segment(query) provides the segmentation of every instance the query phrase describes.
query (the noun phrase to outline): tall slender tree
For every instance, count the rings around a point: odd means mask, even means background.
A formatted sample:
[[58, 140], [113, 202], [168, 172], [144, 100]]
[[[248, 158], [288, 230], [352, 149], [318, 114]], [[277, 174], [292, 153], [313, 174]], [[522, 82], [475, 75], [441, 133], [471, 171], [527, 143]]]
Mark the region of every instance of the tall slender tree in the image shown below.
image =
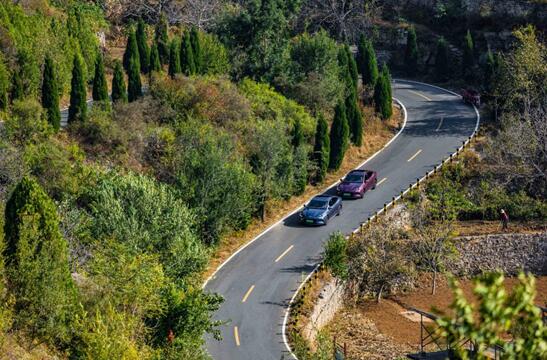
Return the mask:
[[382, 119], [389, 119], [392, 115], [392, 105], [390, 77], [389, 71], [387, 70], [387, 66], [385, 66], [375, 86], [374, 99], [376, 112], [380, 115]]
[[498, 73], [500, 66], [500, 58], [498, 54], [494, 54], [489, 50], [486, 55], [486, 59], [483, 70], [483, 88], [489, 93], [491, 93], [495, 85], [496, 77]]
[[338, 58], [341, 68], [343, 80], [346, 86], [345, 95], [345, 103], [346, 115], [351, 135], [351, 139], [354, 144], [358, 146], [362, 145], [362, 129], [363, 123], [362, 118], [362, 114], [358, 106], [357, 89], [358, 76], [356, 64], [353, 55], [346, 44], [340, 51]]
[[170, 46], [169, 59], [169, 67], [168, 72], [169, 74], [172, 78], [181, 73], [180, 54], [179, 47], [176, 40], [174, 39], [173, 39]]
[[168, 24], [166, 16], [162, 13], [158, 22], [155, 27], [155, 42], [157, 45], [158, 50], [160, 59], [162, 64], [167, 65], [169, 62], [169, 49], [168, 28]]
[[71, 87], [70, 102], [68, 118], [68, 122], [71, 123], [75, 121], [83, 121], [86, 119], [87, 111], [87, 93], [85, 79], [85, 75], [83, 72], [83, 62], [79, 54], [74, 57], [73, 64]]
[[345, 102], [346, 110], [346, 114], [348, 122], [350, 128], [351, 140], [354, 145], [358, 146], [362, 146], [363, 128], [363, 118], [362, 113], [358, 105], [356, 93], [353, 89], [347, 97]]
[[352, 80], [353, 86], [357, 92], [358, 82], [358, 76], [359, 76], [357, 64], [355, 58], [348, 45], [349, 44], [345, 44], [344, 49], [347, 55], [348, 61], [348, 68], [350, 76]]
[[335, 114], [330, 133], [330, 146], [329, 169], [334, 170], [334, 171], [339, 169], [341, 165], [349, 145], [349, 128], [346, 116], [346, 111], [344, 103], [339, 103], [335, 109]]
[[416, 32], [414, 27], [410, 27], [407, 34], [407, 42], [405, 52], [405, 66], [407, 74], [412, 76], [415, 75], [418, 69], [418, 54], [417, 39]]
[[59, 229], [59, 220], [54, 203], [35, 180], [24, 177], [14, 190], [6, 204], [4, 225], [5, 243], [4, 255], [6, 260], [8, 287], [15, 296], [15, 306], [14, 328], [30, 332], [40, 339], [50, 342], [67, 342], [71, 334], [71, 321], [75, 303], [76, 291], [69, 271], [68, 254], [68, 246]]
[[155, 43], [154, 43], [151, 48], [150, 53], [150, 71], [153, 72], [158, 72], [162, 70], [162, 66], [158, 50], [157, 44]]
[[111, 96], [114, 103], [119, 102], [127, 102], [127, 97], [126, 86], [124, 78], [123, 70], [120, 61], [116, 61], [114, 71], [112, 83], [112, 92]]
[[0, 54], [0, 110], [6, 110], [9, 104], [9, 98], [10, 78], [8, 70], [2, 54]]
[[142, 96], [142, 85], [139, 68], [139, 63], [138, 59], [132, 58], [130, 62], [128, 74], [128, 101], [131, 102], [135, 101]]
[[147, 74], [149, 70], [149, 64], [150, 50], [147, 41], [147, 37], [145, 24], [141, 17], [138, 22], [137, 27], [136, 34], [136, 38], [139, 55], [140, 65], [140, 70], [143, 74]]
[[203, 57], [199, 30], [195, 27], [192, 27], [190, 34], [190, 39], [195, 67], [196, 74], [201, 74], [203, 70]]
[[140, 56], [137, 41], [136, 35], [135, 31], [131, 30], [128, 36], [127, 41], [126, 48], [123, 57], [123, 65], [126, 72], [129, 72], [130, 58], [136, 58], [139, 63], [137, 64], [140, 70]]
[[183, 32], [180, 48], [180, 61], [181, 69], [184, 74], [188, 76], [196, 74], [196, 68], [192, 46], [189, 32]]
[[464, 49], [462, 63], [462, 73], [467, 80], [470, 80], [473, 76], [474, 72], [473, 69], [475, 64], [474, 53], [474, 44], [472, 36], [469, 30], [468, 30], [464, 39]]
[[45, 59], [43, 74], [41, 100], [42, 106], [46, 111], [48, 121], [56, 132], [60, 129], [60, 125], [61, 115], [59, 105], [59, 86], [55, 71], [54, 64], [49, 54]]
[[107, 83], [104, 66], [103, 58], [102, 54], [99, 53], [95, 62], [95, 71], [94, 75], [93, 82], [92, 96], [94, 101], [99, 102], [105, 102], [105, 103], [109, 102], [108, 89]]
[[328, 123], [323, 114], [319, 114], [315, 136], [315, 140], [313, 154], [313, 158], [315, 162], [317, 169], [315, 176], [315, 181], [319, 183], [323, 182], [326, 176], [329, 164], [330, 152], [330, 138], [329, 134]]
[[13, 101], [22, 99], [24, 96], [24, 84], [21, 71], [18, 67], [16, 68], [15, 68], [12, 74], [11, 81], [11, 90], [10, 95], [12, 103]]
[[363, 84], [369, 87], [374, 88], [379, 75], [378, 72], [378, 68], [376, 56], [372, 43], [366, 39], [364, 35], [361, 35], [358, 48], [359, 48], [358, 58], [359, 70], [362, 76]]
[[437, 47], [435, 63], [435, 70], [437, 78], [441, 80], [445, 80], [448, 76], [449, 69], [448, 46], [446, 41], [442, 36], [437, 43]]

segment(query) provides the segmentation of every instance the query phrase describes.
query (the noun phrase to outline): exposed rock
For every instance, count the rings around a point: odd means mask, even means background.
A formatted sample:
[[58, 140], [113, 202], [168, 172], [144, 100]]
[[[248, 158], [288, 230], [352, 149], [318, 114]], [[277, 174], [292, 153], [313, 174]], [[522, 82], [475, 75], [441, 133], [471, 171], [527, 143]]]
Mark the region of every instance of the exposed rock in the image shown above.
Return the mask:
[[500, 270], [509, 275], [515, 275], [521, 270], [532, 273], [536, 275], [543, 275], [547, 274], [547, 232], [536, 234], [502, 234], [464, 237], [457, 239], [455, 244], [460, 254], [459, 259], [455, 261], [451, 269], [455, 274], [462, 276], [473, 276], [485, 271], [491, 271]]

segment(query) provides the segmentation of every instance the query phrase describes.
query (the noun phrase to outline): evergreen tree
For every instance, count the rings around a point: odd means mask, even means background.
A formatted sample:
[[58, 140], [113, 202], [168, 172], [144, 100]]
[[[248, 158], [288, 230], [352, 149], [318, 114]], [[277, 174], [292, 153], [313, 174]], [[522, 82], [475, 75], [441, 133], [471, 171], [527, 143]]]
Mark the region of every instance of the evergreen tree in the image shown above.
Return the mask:
[[8, 286], [15, 298], [14, 311], [14, 328], [26, 331], [47, 342], [67, 342], [71, 334], [71, 326], [70, 322], [73, 317], [71, 313], [75, 308], [76, 291], [70, 275], [68, 259], [68, 246], [59, 229], [59, 220], [54, 203], [34, 179], [23, 178], [14, 190], [6, 204], [4, 230], [6, 245], [4, 251], [7, 272]]
[[156, 43], [152, 45], [150, 53], [150, 71], [153, 72], [159, 72], [163, 69], [162, 68], [161, 62], [158, 50], [157, 44]]
[[445, 80], [448, 76], [449, 69], [448, 58], [448, 46], [446, 40], [442, 37], [438, 39], [436, 56], [435, 65], [435, 69], [437, 77], [441, 80]]
[[13, 73], [12, 75], [11, 82], [11, 98], [12, 102], [16, 100], [21, 100], [24, 96], [24, 85], [22, 75], [20, 69], [16, 68]]
[[0, 111], [6, 110], [9, 104], [9, 100], [10, 78], [9, 73], [3, 58], [2, 54], [0, 54]]
[[162, 13], [158, 22], [155, 28], [155, 42], [157, 46], [158, 51], [161, 63], [165, 65], [169, 64], [169, 48], [168, 29], [168, 25], [166, 16]]
[[358, 105], [357, 97], [355, 91], [351, 91], [345, 102], [346, 110], [346, 114], [348, 122], [350, 128], [351, 138], [352, 143], [357, 146], [362, 146], [363, 128], [363, 118], [362, 113]]
[[301, 123], [299, 119], [297, 119], [294, 124], [292, 132], [292, 144], [295, 149], [299, 147], [304, 141], [304, 135]]
[[486, 55], [486, 60], [484, 65], [483, 74], [484, 89], [488, 92], [492, 92], [498, 71], [499, 71], [500, 63], [499, 55], [495, 55], [489, 50]]
[[95, 70], [93, 82], [92, 96], [94, 101], [99, 102], [108, 102], [109, 100], [107, 83], [104, 66], [103, 58], [101, 54], [99, 53], [95, 62]]
[[203, 61], [203, 56], [201, 47], [201, 43], [199, 31], [196, 27], [192, 27], [190, 34], [190, 39], [195, 67], [196, 74], [201, 74], [204, 66]]
[[61, 115], [59, 107], [59, 90], [58, 81], [55, 72], [53, 61], [49, 56], [46, 56], [44, 65], [42, 87], [41, 102], [42, 106], [46, 111], [48, 121], [55, 131], [59, 131], [60, 127]]
[[464, 42], [464, 49], [462, 63], [462, 73], [466, 79], [470, 80], [473, 76], [473, 70], [475, 62], [474, 57], [474, 44], [472, 36], [469, 30], [468, 30], [465, 37]]
[[114, 71], [112, 83], [112, 92], [111, 96], [114, 103], [119, 102], [127, 102], [127, 95], [126, 88], [123, 71], [121, 63], [118, 61], [116, 61]]
[[147, 42], [147, 38], [145, 26], [144, 22], [141, 17], [138, 22], [136, 33], [136, 38], [139, 55], [140, 65], [140, 70], [143, 74], [147, 74], [149, 70], [149, 66], [150, 50]]
[[86, 119], [87, 111], [87, 93], [85, 81], [85, 75], [83, 72], [83, 64], [80, 55], [76, 55], [74, 58], [73, 65], [71, 85], [70, 104], [69, 109], [68, 122], [70, 123], [76, 121], [83, 121]]
[[182, 38], [180, 49], [180, 63], [181, 69], [184, 74], [188, 76], [196, 74], [196, 68], [195, 64], [194, 55], [191, 42], [190, 35], [188, 32], [184, 32]]
[[178, 45], [175, 39], [174, 38], [170, 45], [169, 60], [169, 67], [168, 72], [171, 77], [175, 77], [176, 75], [181, 73], [180, 55], [180, 51], [179, 50]]
[[316, 127], [314, 150], [313, 154], [313, 158], [317, 167], [317, 171], [315, 176], [315, 180], [319, 183], [323, 182], [326, 176], [329, 164], [330, 152], [330, 139], [329, 134], [328, 123], [324, 116], [321, 113], [318, 117], [317, 128]]
[[362, 76], [363, 84], [366, 86], [373, 88], [378, 78], [378, 69], [376, 55], [372, 43], [363, 36], [365, 35], [361, 35], [359, 43], [359, 51], [358, 58], [359, 70]]
[[384, 74], [387, 81], [387, 83], [386, 81], [389, 96], [390, 102], [390, 107], [392, 104], [392, 98], [393, 96], [391, 82], [392, 84], [392, 78], [388, 67], [386, 63], [384, 63], [382, 67], [382, 73]]
[[135, 101], [142, 96], [142, 86], [139, 68], [139, 63], [138, 59], [132, 58], [130, 62], [128, 74], [128, 101], [131, 102]]
[[411, 75], [415, 75], [418, 69], [418, 55], [417, 38], [415, 28], [411, 27], [408, 31], [407, 36], [407, 42], [405, 52], [405, 66], [407, 74]]
[[391, 117], [392, 113], [392, 104], [391, 91], [390, 76], [386, 66], [385, 70], [381, 73], [379, 78], [375, 87], [374, 98], [376, 112], [380, 114], [381, 118], [385, 120]]
[[135, 31], [131, 31], [128, 36], [126, 48], [123, 57], [123, 66], [126, 72], [129, 72], [130, 58], [136, 58], [138, 62], [137, 64], [140, 70], [141, 67], [140, 62], [140, 58], [136, 35]]
[[348, 61], [348, 69], [352, 80], [353, 86], [355, 89], [355, 91], [357, 91], [358, 85], [358, 69], [357, 64], [355, 58], [348, 45], [346, 44], [345, 43], [344, 49], [347, 55]]
[[339, 170], [349, 145], [349, 128], [346, 116], [346, 110], [343, 103], [339, 103], [335, 109], [335, 114], [330, 133], [330, 148], [329, 169], [334, 170]]

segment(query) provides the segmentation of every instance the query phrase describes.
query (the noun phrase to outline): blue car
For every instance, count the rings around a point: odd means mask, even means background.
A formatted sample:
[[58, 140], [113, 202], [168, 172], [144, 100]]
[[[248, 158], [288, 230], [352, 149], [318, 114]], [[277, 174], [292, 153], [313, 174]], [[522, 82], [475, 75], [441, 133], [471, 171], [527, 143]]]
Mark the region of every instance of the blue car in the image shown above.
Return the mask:
[[342, 207], [342, 199], [337, 196], [320, 195], [313, 198], [304, 208], [299, 214], [301, 223], [308, 225], [326, 225], [329, 219], [340, 214]]

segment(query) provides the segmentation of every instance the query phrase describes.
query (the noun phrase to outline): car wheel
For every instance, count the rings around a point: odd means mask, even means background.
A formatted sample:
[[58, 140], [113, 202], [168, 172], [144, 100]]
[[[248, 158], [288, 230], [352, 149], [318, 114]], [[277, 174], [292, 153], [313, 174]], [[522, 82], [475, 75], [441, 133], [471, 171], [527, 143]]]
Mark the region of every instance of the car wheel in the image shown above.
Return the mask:
[[340, 205], [340, 206], [336, 215], [336, 216], [340, 216], [342, 208], [342, 205]]

